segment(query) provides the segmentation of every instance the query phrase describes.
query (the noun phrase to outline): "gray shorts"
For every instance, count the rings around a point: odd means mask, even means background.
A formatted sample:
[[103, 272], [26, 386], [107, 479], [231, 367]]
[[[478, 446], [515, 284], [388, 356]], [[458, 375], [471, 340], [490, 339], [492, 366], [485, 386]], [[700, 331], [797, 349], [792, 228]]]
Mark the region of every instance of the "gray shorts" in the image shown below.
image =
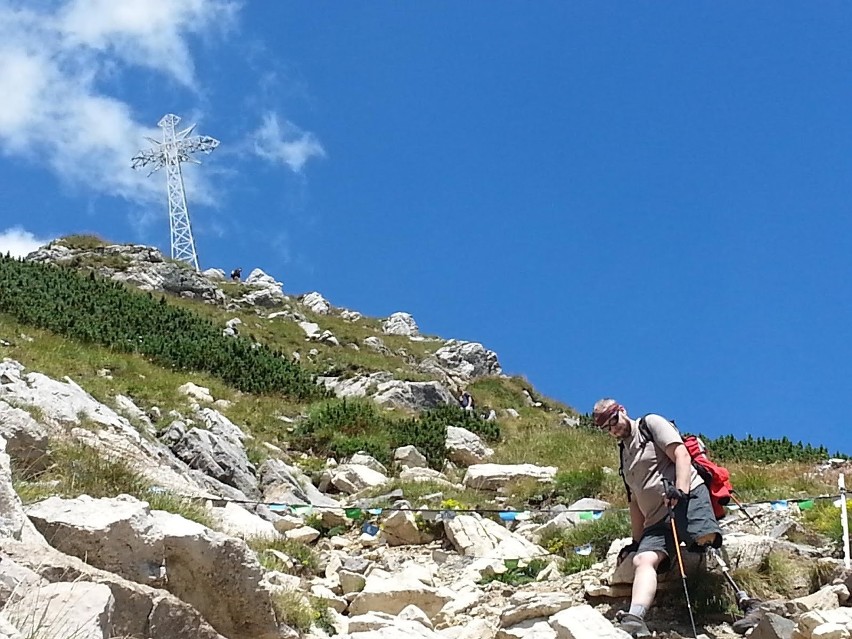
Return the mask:
[[[722, 543], [722, 531], [714, 514], [708, 488], [704, 483], [691, 491], [691, 498], [685, 503], [681, 500], [674, 509], [675, 521], [679, 541], [685, 543], [688, 550], [694, 551], [699, 549], [696, 540], [707, 542], [710, 535], [709, 543], [702, 543], [718, 549]], [[674, 539], [668, 514], [664, 519], [646, 528], [643, 532], [637, 552], [656, 551], [663, 553], [665, 557], [658, 568], [659, 573], [667, 572], [671, 566], [670, 558], [675, 554]]]

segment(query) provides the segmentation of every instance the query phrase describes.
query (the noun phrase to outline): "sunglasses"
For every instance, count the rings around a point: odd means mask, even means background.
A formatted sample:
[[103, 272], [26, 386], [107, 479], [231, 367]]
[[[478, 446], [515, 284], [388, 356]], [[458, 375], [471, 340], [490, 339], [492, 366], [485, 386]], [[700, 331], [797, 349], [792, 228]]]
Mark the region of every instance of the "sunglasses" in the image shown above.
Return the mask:
[[600, 428], [603, 430], [609, 430], [618, 423], [619, 412], [617, 412], [614, 414], [602, 424]]

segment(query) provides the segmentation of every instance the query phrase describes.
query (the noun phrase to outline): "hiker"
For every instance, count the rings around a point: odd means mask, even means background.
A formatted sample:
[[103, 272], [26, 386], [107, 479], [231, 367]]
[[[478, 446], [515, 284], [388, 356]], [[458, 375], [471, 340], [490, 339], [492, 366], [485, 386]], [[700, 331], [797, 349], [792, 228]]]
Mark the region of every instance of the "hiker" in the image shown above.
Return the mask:
[[461, 393], [459, 399], [459, 403], [461, 408], [466, 411], [473, 412], [474, 410], [474, 401], [472, 397], [469, 392], [465, 391]]
[[[618, 564], [633, 553], [634, 580], [629, 611], [617, 615], [621, 628], [634, 637], [651, 637], [644, 618], [654, 599], [657, 587], [657, 575], [665, 572], [677, 562], [675, 542], [670, 519], [673, 513], [678, 540], [686, 543], [687, 549], [702, 552], [708, 549], [718, 559], [716, 551], [722, 544], [722, 532], [714, 512], [708, 488], [692, 464], [692, 459], [677, 428], [661, 415], [649, 414], [639, 420], [631, 419], [623, 406], [611, 398], [598, 400], [592, 412], [595, 424], [619, 440], [622, 476], [627, 492], [633, 541], [618, 554]], [[738, 604], [746, 615], [733, 624], [734, 631], [742, 635], [760, 621], [759, 601], [749, 597], [736, 587]]]
[[231, 273], [231, 280], [237, 282], [241, 281], [241, 268], [235, 268]]

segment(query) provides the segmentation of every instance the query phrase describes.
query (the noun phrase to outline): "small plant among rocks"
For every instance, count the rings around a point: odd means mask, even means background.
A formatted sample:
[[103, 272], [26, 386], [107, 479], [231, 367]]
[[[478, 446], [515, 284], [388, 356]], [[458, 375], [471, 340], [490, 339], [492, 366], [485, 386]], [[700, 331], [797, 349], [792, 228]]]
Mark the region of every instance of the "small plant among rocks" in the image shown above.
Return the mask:
[[483, 578], [480, 584], [485, 584], [496, 581], [510, 585], [522, 585], [535, 581], [539, 574], [548, 564], [545, 560], [535, 558], [524, 564], [518, 560], [505, 560], [504, 564], [506, 568], [505, 572], [493, 574]]
[[[314, 574], [318, 568], [318, 559], [313, 549], [303, 543], [280, 536], [273, 537], [269, 536], [259, 536], [247, 539], [246, 542], [251, 549], [255, 551], [262, 566], [268, 570], [275, 570], [291, 574]], [[292, 565], [288, 565], [275, 554], [281, 553], [292, 560]]]

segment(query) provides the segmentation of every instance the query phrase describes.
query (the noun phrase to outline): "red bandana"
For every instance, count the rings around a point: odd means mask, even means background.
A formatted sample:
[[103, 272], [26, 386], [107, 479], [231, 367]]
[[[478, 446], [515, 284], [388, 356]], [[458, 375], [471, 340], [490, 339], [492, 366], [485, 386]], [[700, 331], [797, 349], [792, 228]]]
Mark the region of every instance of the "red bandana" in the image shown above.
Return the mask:
[[624, 410], [623, 406], [617, 403], [615, 403], [602, 412], [594, 416], [594, 422], [599, 428], [603, 428], [612, 418], [618, 411]]

